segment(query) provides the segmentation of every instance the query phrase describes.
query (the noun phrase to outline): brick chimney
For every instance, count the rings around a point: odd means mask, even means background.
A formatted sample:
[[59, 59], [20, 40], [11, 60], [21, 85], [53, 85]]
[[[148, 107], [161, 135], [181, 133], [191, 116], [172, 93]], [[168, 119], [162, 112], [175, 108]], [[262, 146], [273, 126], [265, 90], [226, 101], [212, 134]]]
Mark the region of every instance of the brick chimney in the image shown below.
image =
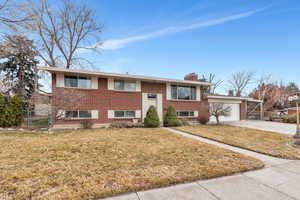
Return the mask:
[[233, 90], [229, 90], [228, 92], [228, 96], [232, 96], [233, 98], [234, 94], [234, 91]]
[[198, 74], [197, 74], [193, 72], [194, 73], [187, 74], [184, 78], [184, 80], [194, 81], [198, 81]]

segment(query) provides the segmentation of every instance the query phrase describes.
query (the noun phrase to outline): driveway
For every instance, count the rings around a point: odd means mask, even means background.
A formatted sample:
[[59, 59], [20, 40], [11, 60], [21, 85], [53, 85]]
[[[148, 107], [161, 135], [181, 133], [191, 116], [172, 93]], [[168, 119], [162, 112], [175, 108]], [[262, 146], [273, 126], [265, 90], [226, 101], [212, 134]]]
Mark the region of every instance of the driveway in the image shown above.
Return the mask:
[[292, 135], [295, 134], [296, 130], [296, 125], [294, 124], [283, 123], [277, 122], [264, 121], [254, 120], [247, 120], [243, 121], [229, 122], [225, 123], [227, 124], [240, 127], [257, 129], [267, 131], [277, 132], [280, 133]]
[[276, 158], [224, 144], [188, 134], [179, 130], [167, 129], [175, 134], [179, 134], [194, 139], [212, 144], [257, 158], [265, 162], [266, 167], [262, 169], [220, 178], [199, 181], [186, 184], [182, 184], [163, 188], [137, 192], [117, 197], [107, 198], [107, 200], [242, 200], [251, 200], [255, 199], [264, 200], [300, 200], [300, 161], [295, 161]]

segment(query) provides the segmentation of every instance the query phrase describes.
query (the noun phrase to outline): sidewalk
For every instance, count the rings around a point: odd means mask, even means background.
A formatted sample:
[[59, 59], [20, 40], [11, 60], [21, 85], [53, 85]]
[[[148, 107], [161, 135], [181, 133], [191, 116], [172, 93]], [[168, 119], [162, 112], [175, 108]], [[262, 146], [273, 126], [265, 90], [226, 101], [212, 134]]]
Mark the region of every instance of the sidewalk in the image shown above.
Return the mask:
[[251, 156], [261, 160], [265, 162], [266, 166], [264, 169], [218, 178], [177, 185], [164, 188], [142, 191], [121, 196], [109, 198], [105, 200], [242, 200], [240, 199], [247, 200], [293, 200], [300, 199], [300, 161], [294, 161], [281, 159], [272, 157], [224, 144], [188, 134], [174, 129], [165, 128], [174, 134], [178, 134], [204, 142], [212, 144], [237, 152]]

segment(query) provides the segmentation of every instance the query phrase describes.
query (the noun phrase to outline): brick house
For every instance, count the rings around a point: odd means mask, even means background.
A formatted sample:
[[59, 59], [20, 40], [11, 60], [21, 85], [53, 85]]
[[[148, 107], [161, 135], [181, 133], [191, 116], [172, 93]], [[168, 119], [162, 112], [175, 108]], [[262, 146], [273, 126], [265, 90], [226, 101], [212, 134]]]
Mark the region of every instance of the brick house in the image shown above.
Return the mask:
[[[60, 128], [69, 128], [80, 127], [80, 122], [85, 119], [89, 119], [93, 121], [94, 127], [102, 127], [114, 122], [142, 122], [147, 112], [148, 108], [152, 105], [156, 107], [160, 120], [163, 121], [164, 114], [169, 106], [172, 105], [176, 108], [178, 117], [197, 122], [201, 115], [209, 116], [209, 102], [216, 98], [211, 95], [209, 99], [204, 93], [204, 88], [210, 86], [211, 83], [198, 81], [198, 74], [193, 73], [186, 75], [183, 80], [124, 74], [98, 72], [50, 67], [41, 67], [40, 70], [49, 71], [52, 76], [52, 104], [67, 91], [74, 91], [79, 94], [83, 94], [84, 98], [78, 101], [76, 109], [59, 109], [61, 116], [55, 123], [55, 127]], [[245, 101], [236, 99], [232, 100], [224, 98], [224, 102], [235, 103], [241, 104], [241, 113], [238, 118], [231, 118], [238, 120], [245, 118], [246, 108]], [[219, 97], [218, 101], [222, 100]]]

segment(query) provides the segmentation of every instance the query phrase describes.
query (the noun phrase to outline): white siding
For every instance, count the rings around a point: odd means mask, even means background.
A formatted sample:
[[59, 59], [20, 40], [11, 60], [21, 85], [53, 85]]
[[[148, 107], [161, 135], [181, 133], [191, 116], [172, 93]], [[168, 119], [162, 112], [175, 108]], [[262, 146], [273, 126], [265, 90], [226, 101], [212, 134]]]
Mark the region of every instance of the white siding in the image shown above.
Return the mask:
[[108, 110], [108, 119], [113, 119], [114, 117], [114, 110]]
[[65, 87], [64, 80], [64, 74], [56, 74], [56, 87]]
[[172, 84], [168, 83], [166, 85], [166, 96], [167, 100], [171, 100], [171, 85]]
[[98, 77], [92, 77], [91, 80], [91, 85], [92, 89], [98, 89]]
[[108, 78], [108, 90], [114, 90], [114, 79], [110, 78]]
[[135, 113], [135, 117], [137, 118], [141, 118], [141, 110], [136, 110]]
[[197, 86], [196, 89], [196, 99], [197, 101], [201, 101], [201, 91], [200, 86]]
[[93, 110], [91, 111], [92, 115], [92, 119], [98, 119], [99, 118], [99, 114], [98, 110]]

